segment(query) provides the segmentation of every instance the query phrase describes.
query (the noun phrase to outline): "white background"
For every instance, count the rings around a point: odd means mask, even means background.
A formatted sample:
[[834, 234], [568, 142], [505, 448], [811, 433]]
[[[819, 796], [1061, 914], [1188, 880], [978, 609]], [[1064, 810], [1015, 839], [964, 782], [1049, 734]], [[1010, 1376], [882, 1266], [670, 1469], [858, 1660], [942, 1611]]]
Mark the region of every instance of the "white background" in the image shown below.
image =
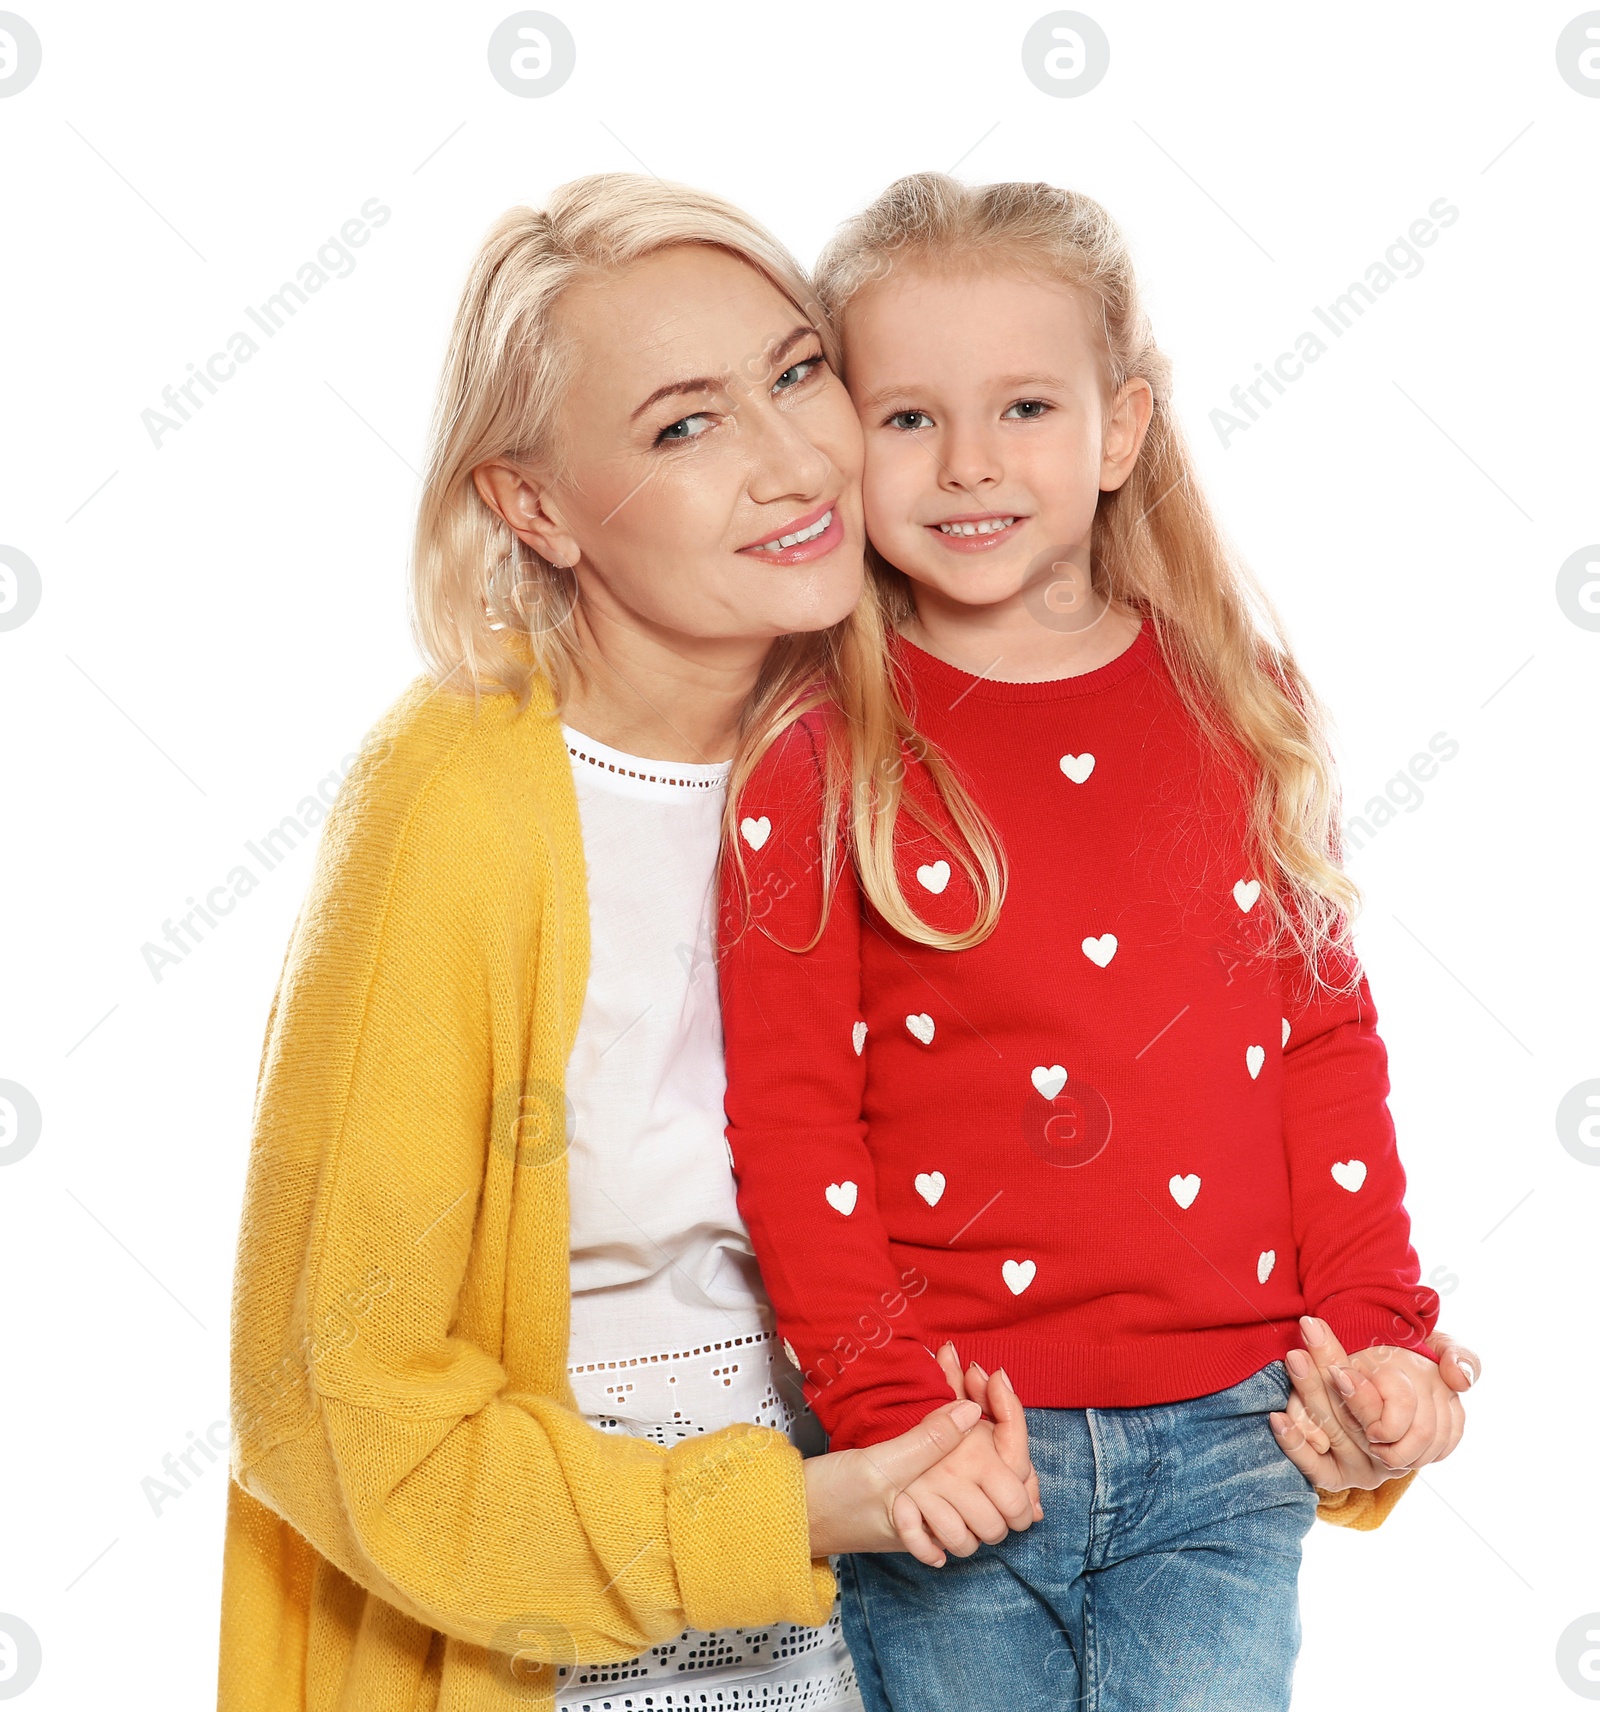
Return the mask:
[[[967, 179], [1048, 179], [1100, 198], [1128, 233], [1209, 492], [1336, 716], [1349, 807], [1362, 806], [1441, 731], [1460, 752], [1350, 863], [1367, 896], [1359, 936], [1388, 1039], [1416, 1243], [1451, 1328], [1486, 1357], [1464, 1444], [1371, 1536], [1318, 1526], [1307, 1547], [1296, 1708], [1574, 1705], [1554, 1665], [1560, 1633], [1600, 1605], [1593, 1433], [1598, 1170], [1558, 1144], [1557, 1101], [1600, 1069], [1595, 893], [1600, 637], [1562, 614], [1556, 568], [1600, 533], [1594, 427], [1595, 179], [1600, 109], [1556, 75], [1564, 6], [1089, 5], [1112, 43], [1106, 80], [1080, 99], [1052, 99], [1023, 76], [1019, 46], [1038, 4], [606, 5], [550, 0], [578, 42], [571, 82], [545, 99], [515, 99], [489, 77], [484, 47], [508, 6], [61, 7], [16, 0], [45, 45], [37, 82], [0, 106], [4, 375], [2, 541], [28, 554], [44, 581], [37, 615], [0, 637], [5, 804], [0, 1076], [29, 1088], [44, 1113], [40, 1144], [0, 1174], [0, 1296], [7, 1406], [0, 1422], [0, 1606], [39, 1632], [45, 1664], [26, 1707], [200, 1707], [213, 1699], [225, 1466], [155, 1513], [140, 1483], [225, 1415], [229, 1293], [257, 1060], [271, 993], [311, 861], [295, 852], [158, 983], [140, 952], [324, 779], [419, 668], [407, 634], [405, 565], [429, 404], [467, 262], [499, 211], [591, 170], [638, 169], [709, 186], [753, 211], [809, 262], [835, 222], [905, 171], [955, 166]], [[139, 419], [373, 196], [393, 210], [346, 278], [333, 281], [158, 450]], [[1256, 424], [1223, 447], [1208, 418], [1442, 195], [1460, 219]]]

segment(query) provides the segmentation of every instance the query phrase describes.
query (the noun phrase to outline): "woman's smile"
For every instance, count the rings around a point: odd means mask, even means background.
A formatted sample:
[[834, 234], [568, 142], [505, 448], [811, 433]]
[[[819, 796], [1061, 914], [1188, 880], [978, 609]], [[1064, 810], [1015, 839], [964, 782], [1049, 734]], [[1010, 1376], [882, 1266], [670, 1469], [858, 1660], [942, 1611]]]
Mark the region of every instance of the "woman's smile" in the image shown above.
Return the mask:
[[763, 541], [745, 546], [739, 552], [776, 565], [790, 565], [814, 561], [832, 552], [844, 540], [844, 531], [837, 504], [836, 499], [794, 520], [777, 534]]

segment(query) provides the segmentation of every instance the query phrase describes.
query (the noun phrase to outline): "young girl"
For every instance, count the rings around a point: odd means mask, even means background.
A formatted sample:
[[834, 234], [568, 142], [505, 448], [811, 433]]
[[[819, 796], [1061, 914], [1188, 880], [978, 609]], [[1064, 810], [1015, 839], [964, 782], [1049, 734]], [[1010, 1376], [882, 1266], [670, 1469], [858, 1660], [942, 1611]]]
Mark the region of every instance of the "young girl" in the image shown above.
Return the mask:
[[722, 920], [728, 1135], [743, 1213], [787, 1347], [833, 1448], [879, 1444], [949, 1399], [943, 1339], [984, 1370], [1003, 1367], [1024, 1407], [1045, 1519], [1007, 1537], [990, 1500], [1007, 1473], [992, 1435], [977, 1434], [910, 1489], [929, 1533], [957, 1557], [939, 1568], [905, 1553], [846, 1559], [844, 1622], [870, 1708], [1286, 1707], [1299, 1637], [1295, 1578], [1317, 1493], [1281, 1450], [1290, 1349], [1329, 1330], [1351, 1352], [1340, 1389], [1373, 1386], [1383, 1408], [1368, 1435], [1396, 1470], [1449, 1454], [1461, 1432], [1461, 1407], [1431, 1358], [1437, 1295], [1418, 1283], [1372, 1000], [1347, 934], [1356, 892], [1338, 866], [1337, 796], [1321, 709], [1286, 647], [1257, 629], [1250, 608], [1272, 611], [1231, 560], [1195, 481], [1122, 239], [1097, 203], [1041, 184], [968, 189], [941, 175], [903, 179], [837, 237], [821, 261], [819, 292], [844, 334], [846, 378], [866, 435], [865, 514], [904, 721], [867, 718], [868, 696], [791, 703], [735, 768]]

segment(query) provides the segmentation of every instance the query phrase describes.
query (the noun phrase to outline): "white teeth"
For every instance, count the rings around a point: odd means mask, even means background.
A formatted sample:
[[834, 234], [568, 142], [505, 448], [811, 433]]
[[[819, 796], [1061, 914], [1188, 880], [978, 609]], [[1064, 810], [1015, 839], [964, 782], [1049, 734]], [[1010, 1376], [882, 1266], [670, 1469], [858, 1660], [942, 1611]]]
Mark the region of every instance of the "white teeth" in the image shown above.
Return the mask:
[[831, 509], [814, 524], [807, 528], [760, 545], [759, 551], [776, 552], [813, 539], [823, 533], [832, 521], [833, 513]]
[[975, 523], [943, 523], [936, 526], [947, 535], [973, 536], [993, 533], [1005, 529], [1016, 522], [1017, 518], [1013, 516], [986, 520]]

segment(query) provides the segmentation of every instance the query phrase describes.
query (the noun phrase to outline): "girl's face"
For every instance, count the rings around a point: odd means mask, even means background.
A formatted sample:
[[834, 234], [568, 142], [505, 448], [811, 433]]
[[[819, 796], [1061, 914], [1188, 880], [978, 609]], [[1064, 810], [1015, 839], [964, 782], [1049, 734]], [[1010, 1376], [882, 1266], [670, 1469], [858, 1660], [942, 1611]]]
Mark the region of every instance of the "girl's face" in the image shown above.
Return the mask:
[[1108, 406], [1103, 396], [1098, 342], [1079, 291], [1017, 271], [977, 269], [946, 274], [913, 267], [865, 288], [848, 304], [844, 328], [850, 390], [866, 437], [864, 500], [867, 531], [877, 550], [926, 594], [963, 606], [993, 606], [1015, 601], [1065, 548], [1085, 555], [1100, 493], [1120, 487], [1133, 468], [1151, 408], [1147, 382], [1131, 381]]
[[571, 342], [571, 378], [560, 422], [562, 465], [526, 483], [505, 464], [480, 470], [517, 532], [552, 563], [575, 566], [583, 602], [635, 627], [705, 642], [749, 641], [826, 628], [848, 615], [862, 591], [864, 530], [860, 507], [861, 433], [846, 392], [823, 358], [821, 342], [802, 314], [758, 272], [723, 251], [686, 244], [657, 253], [613, 274], [574, 284], [558, 306], [561, 334]]

